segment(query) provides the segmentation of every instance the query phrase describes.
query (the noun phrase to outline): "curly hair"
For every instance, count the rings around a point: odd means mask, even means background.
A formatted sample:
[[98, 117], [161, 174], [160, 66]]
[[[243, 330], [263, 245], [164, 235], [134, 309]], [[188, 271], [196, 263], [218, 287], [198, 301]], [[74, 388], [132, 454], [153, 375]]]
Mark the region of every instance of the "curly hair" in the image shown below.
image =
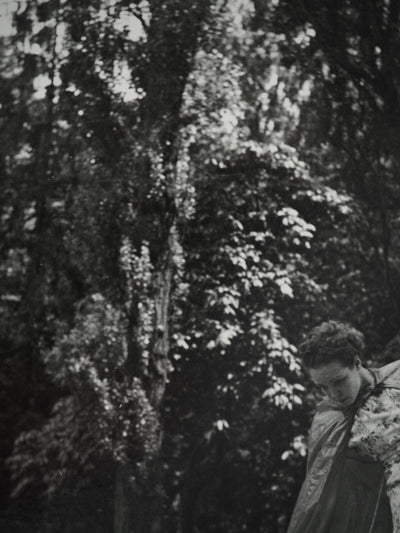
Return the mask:
[[338, 321], [330, 320], [319, 325], [311, 330], [299, 347], [298, 351], [303, 363], [306, 368], [317, 368], [333, 361], [337, 361], [350, 368], [354, 366], [356, 356], [362, 357], [364, 353], [365, 347], [363, 334], [348, 324]]

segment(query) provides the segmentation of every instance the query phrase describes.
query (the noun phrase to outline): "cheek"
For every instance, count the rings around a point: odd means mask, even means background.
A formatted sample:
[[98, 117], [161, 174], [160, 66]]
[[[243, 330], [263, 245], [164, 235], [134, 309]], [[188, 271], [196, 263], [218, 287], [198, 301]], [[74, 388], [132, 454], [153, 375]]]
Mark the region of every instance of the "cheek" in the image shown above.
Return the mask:
[[359, 391], [359, 383], [357, 379], [353, 378], [349, 380], [348, 387], [349, 392], [353, 395], [351, 396], [357, 396], [357, 395]]

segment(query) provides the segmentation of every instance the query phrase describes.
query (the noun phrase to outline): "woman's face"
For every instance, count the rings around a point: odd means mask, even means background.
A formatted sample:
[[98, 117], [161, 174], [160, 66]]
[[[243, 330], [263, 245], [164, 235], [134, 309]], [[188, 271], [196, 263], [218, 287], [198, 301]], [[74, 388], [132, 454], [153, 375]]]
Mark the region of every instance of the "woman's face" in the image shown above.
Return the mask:
[[340, 361], [332, 361], [317, 368], [312, 368], [309, 370], [310, 376], [315, 385], [328, 397], [333, 400], [338, 402], [344, 406], [348, 406], [354, 403], [361, 387], [362, 379], [360, 371], [362, 367], [356, 364], [351, 368], [343, 365]]

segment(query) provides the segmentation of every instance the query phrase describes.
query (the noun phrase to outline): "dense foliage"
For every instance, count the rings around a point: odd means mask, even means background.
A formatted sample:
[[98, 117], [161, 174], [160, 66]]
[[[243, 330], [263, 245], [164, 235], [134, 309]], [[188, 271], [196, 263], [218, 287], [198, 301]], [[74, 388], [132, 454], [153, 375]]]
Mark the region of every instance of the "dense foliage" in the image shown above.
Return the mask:
[[373, 363], [398, 356], [395, 342], [383, 353], [383, 347], [398, 333], [400, 261], [397, 227], [400, 216], [398, 169], [399, 60], [397, 56], [399, 8], [396, 0], [366, 2], [295, 0], [195, 0], [69, 0], [29, 0], [14, 11], [12, 33], [0, 39], [1, 296], [0, 301], [1, 368], [0, 467], [1, 525], [15, 532], [230, 532], [284, 532], [304, 471], [305, 437], [315, 401], [296, 357], [296, 346], [305, 330], [328, 317], [348, 320], [365, 332]]

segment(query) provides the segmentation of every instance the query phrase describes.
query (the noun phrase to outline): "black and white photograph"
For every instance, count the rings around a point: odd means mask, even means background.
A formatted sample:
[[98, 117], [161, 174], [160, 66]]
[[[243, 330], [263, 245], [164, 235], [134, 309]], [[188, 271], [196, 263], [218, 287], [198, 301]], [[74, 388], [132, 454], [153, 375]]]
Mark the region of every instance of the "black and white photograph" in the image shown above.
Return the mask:
[[400, 533], [400, 0], [0, 0], [0, 533]]

